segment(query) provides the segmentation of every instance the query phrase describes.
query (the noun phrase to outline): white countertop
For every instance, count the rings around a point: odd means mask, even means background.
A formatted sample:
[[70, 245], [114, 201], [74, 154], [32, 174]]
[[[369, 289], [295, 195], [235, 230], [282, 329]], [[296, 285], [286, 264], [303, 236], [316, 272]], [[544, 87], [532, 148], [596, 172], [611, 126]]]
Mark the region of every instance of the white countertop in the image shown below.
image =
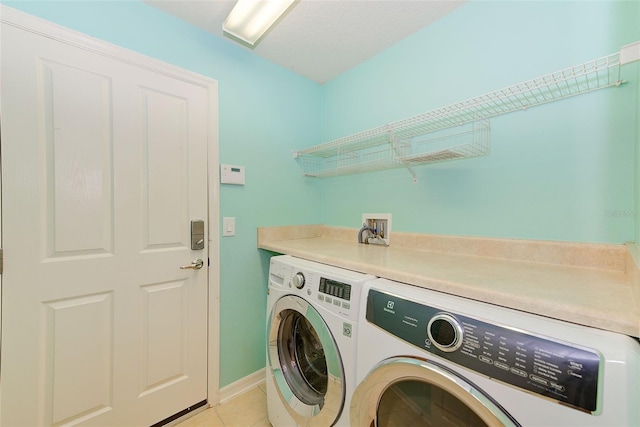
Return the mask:
[[414, 285], [557, 319], [638, 337], [640, 333], [640, 318], [633, 278], [637, 275], [628, 274], [622, 270], [609, 270], [450, 253], [402, 247], [366, 245], [327, 237], [303, 237], [278, 239], [275, 234], [258, 240], [260, 248], [349, 269]]

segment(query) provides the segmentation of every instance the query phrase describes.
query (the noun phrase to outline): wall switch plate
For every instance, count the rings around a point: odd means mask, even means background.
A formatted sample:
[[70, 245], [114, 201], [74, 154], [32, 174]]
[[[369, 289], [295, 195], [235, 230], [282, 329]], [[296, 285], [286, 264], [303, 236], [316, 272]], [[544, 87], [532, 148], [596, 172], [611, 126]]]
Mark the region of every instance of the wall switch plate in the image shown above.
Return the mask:
[[[374, 229], [376, 234], [380, 236], [385, 242], [388, 246], [390, 244], [391, 222], [392, 214], [370, 213], [362, 214], [362, 221], [360, 227], [362, 224], [366, 224], [370, 227]], [[370, 242], [374, 245], [374, 240]]]
[[240, 166], [221, 164], [220, 167], [220, 184], [228, 184], [245, 185], [245, 170], [244, 166]]
[[223, 217], [223, 225], [222, 236], [224, 237], [231, 236], [235, 236], [235, 217]]

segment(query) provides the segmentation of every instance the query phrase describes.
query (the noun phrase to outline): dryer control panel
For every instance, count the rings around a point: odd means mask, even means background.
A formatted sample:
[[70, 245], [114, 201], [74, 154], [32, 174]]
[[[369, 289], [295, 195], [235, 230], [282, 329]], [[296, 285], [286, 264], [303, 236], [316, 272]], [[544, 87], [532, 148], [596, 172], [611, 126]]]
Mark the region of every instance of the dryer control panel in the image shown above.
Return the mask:
[[395, 295], [371, 289], [367, 299], [366, 319], [399, 338], [426, 351], [497, 380], [555, 400], [583, 411], [594, 412], [597, 407], [598, 379], [601, 357], [595, 350], [571, 345], [526, 333], [522, 331], [491, 324], [469, 317], [403, 299]]

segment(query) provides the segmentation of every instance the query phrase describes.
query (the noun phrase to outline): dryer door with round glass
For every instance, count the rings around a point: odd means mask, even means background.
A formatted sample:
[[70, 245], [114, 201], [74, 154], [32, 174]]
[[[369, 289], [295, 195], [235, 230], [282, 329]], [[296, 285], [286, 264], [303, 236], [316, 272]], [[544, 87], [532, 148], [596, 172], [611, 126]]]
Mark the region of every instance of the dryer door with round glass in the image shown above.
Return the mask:
[[286, 403], [287, 410], [299, 425], [318, 426], [331, 426], [341, 413], [345, 397], [344, 372], [338, 348], [328, 327], [316, 309], [300, 297], [288, 295], [277, 301], [269, 317], [268, 334], [268, 355], [270, 374], [274, 378], [280, 398]]
[[411, 357], [395, 357], [383, 361], [375, 367], [357, 388], [351, 402], [350, 418], [353, 427], [386, 427], [403, 425], [421, 427], [447, 426], [452, 427], [498, 427], [507, 427], [520, 426], [517, 422], [489, 397], [473, 385], [445, 367], [435, 363]]

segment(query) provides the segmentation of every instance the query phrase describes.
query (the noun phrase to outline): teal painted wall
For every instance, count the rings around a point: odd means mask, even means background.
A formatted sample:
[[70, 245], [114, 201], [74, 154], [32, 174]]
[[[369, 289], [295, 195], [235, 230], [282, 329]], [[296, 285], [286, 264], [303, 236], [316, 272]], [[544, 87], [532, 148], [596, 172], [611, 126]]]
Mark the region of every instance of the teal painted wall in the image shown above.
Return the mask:
[[224, 386], [265, 367], [265, 353], [266, 281], [269, 255], [257, 249], [256, 228], [262, 226], [319, 222], [319, 183], [303, 179], [291, 154], [293, 148], [319, 143], [320, 86], [256, 56], [247, 50], [231, 42], [217, 38], [141, 2], [129, 1], [123, 2], [28, 1], [3, 3], [53, 22], [218, 80], [219, 84], [220, 162], [246, 166], [246, 186], [220, 185], [220, 216], [236, 216], [236, 236], [221, 238], [220, 257], [221, 263], [221, 326], [220, 385]]
[[[570, 241], [618, 243], [635, 240], [633, 215], [616, 215], [635, 209], [633, 176], [635, 168], [637, 75], [635, 66], [623, 67], [623, 77], [633, 83], [493, 118], [491, 125], [491, 153], [485, 157], [416, 168], [419, 183], [413, 184], [410, 174], [402, 169], [323, 180], [323, 223], [358, 228], [362, 212], [392, 213], [395, 231]], [[323, 86], [322, 141], [334, 139], [480, 95], [616, 52], [624, 45], [639, 40], [637, 2], [495, 2], [473, 1]]]

